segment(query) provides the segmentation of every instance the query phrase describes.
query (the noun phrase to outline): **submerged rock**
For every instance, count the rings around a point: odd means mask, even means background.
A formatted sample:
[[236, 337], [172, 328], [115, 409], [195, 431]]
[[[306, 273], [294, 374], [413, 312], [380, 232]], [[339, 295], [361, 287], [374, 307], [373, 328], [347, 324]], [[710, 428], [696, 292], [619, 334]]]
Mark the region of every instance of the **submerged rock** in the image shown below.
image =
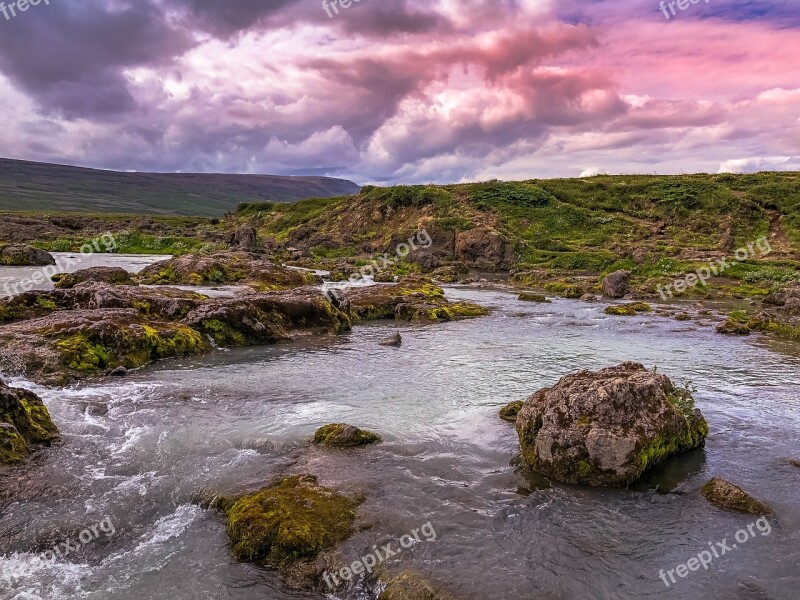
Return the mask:
[[260, 291], [280, 290], [321, 283], [323, 279], [311, 272], [289, 268], [274, 264], [260, 255], [243, 252], [227, 252], [210, 255], [190, 254], [174, 258], [148, 266], [137, 276], [140, 283], [151, 284], [216, 285], [237, 284], [248, 285]]
[[388, 337], [379, 342], [380, 345], [394, 347], [400, 347], [402, 344], [402, 335], [398, 332]]
[[602, 281], [602, 287], [604, 295], [610, 298], [623, 298], [630, 290], [630, 280], [632, 275], [632, 271], [622, 270], [618, 270], [605, 277]]
[[647, 313], [652, 312], [652, 308], [649, 304], [642, 302], [638, 302], [636, 303], [632, 303], [608, 306], [604, 312], [609, 315], [622, 316], [633, 316], [642, 313]]
[[0, 381], [0, 464], [9, 464], [21, 462], [28, 458], [31, 446], [43, 445], [48, 446], [58, 438], [58, 432], [50, 417], [48, 410], [37, 395], [27, 390], [7, 386], [4, 382]]
[[336, 447], [352, 447], [371, 444], [382, 441], [378, 435], [368, 431], [346, 424], [329, 424], [317, 430], [313, 440], [315, 444]]
[[800, 460], [792, 459], [790, 459], [789, 462], [790, 465], [796, 467], [800, 468]]
[[669, 457], [701, 446], [708, 433], [708, 426], [688, 390], [676, 388], [668, 377], [648, 370], [638, 363], [625, 363], [618, 366], [594, 372], [583, 371], [562, 378], [555, 386], [538, 391], [527, 400], [517, 416], [516, 425], [524, 462], [536, 471], [562, 482], [595, 486], [625, 486], [638, 479], [644, 471]]
[[766, 504], [754, 498], [737, 486], [728, 482], [719, 477], [715, 477], [705, 484], [701, 490], [702, 495], [712, 504], [720, 508], [755, 515], [770, 515], [774, 514], [773, 510]]
[[347, 497], [334, 490], [318, 485], [316, 477], [309, 475], [297, 475], [282, 478], [260, 491], [237, 498], [216, 500], [215, 504], [224, 510], [228, 518], [228, 532], [233, 553], [237, 559], [291, 570], [296, 562], [310, 560], [348, 538], [352, 535], [358, 502]]
[[445, 600], [445, 596], [443, 596], [426, 580], [418, 573], [411, 571], [407, 571], [396, 576], [389, 580], [384, 590], [377, 600]]
[[541, 303], [550, 303], [551, 301], [547, 299], [545, 295], [533, 293], [525, 292], [518, 295], [518, 300], [523, 301]]
[[500, 409], [499, 414], [500, 418], [507, 421], [514, 423], [516, 422], [519, 411], [523, 408], [524, 402], [522, 401], [513, 401], [504, 407]]
[[26, 245], [7, 245], [0, 248], [0, 265], [9, 266], [44, 266], [55, 265], [56, 261], [49, 252]]
[[51, 279], [55, 282], [55, 288], [64, 289], [72, 288], [81, 283], [89, 281], [96, 282], [100, 282], [112, 285], [134, 285], [131, 274], [123, 268], [117, 267], [98, 266], [69, 273], [62, 273], [54, 275]]

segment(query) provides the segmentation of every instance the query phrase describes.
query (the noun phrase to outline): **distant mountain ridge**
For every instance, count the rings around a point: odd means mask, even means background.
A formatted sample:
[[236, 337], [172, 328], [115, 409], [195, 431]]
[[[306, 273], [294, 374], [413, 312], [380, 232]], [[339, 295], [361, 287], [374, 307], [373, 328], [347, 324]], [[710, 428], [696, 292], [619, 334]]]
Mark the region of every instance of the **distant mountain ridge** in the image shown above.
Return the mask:
[[157, 173], [126, 173], [63, 165], [0, 158], [0, 211], [35, 211], [123, 213], [161, 215], [217, 216], [233, 210], [242, 202], [264, 201], [293, 202], [308, 198], [325, 198], [351, 195], [359, 192], [360, 186], [350, 180], [313, 176]]

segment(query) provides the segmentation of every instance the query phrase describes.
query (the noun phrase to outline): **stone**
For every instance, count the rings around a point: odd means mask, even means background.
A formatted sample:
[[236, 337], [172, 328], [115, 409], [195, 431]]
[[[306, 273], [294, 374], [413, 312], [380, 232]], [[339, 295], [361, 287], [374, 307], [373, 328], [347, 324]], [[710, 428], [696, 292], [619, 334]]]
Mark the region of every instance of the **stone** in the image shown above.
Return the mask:
[[632, 273], [626, 270], [619, 270], [610, 274], [603, 279], [602, 284], [603, 293], [608, 297], [617, 299], [622, 298], [630, 292], [630, 281]]
[[705, 484], [701, 490], [702, 495], [712, 504], [720, 508], [743, 513], [757, 515], [773, 515], [774, 511], [769, 506], [753, 497], [739, 487], [719, 477], [715, 477]]

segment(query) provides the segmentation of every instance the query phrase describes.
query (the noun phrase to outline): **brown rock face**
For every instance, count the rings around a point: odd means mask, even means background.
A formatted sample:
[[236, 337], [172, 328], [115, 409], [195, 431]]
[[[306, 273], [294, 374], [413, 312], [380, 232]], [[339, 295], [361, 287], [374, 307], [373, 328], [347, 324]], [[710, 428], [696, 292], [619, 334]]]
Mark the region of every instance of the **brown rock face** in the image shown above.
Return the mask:
[[533, 469], [562, 482], [595, 486], [624, 486], [638, 479], [644, 471], [668, 457], [703, 445], [709, 427], [687, 391], [676, 388], [668, 377], [648, 370], [638, 363], [625, 363], [595, 372], [583, 371], [562, 378], [555, 386], [538, 391], [529, 398], [517, 416], [516, 424], [524, 461]]
[[242, 226], [234, 232], [229, 240], [229, 244], [234, 247], [247, 252], [254, 252], [258, 250], [258, 241], [256, 229], [250, 226]]
[[632, 272], [624, 270], [620, 270], [610, 274], [602, 280], [602, 285], [603, 291], [606, 296], [612, 298], [623, 298], [630, 290], [629, 285]]
[[506, 268], [516, 261], [512, 246], [500, 235], [483, 227], [479, 227], [459, 234], [456, 239], [455, 249], [456, 259], [480, 268], [493, 269], [499, 269]]
[[53, 280], [56, 288], [65, 289], [72, 288], [81, 283], [89, 281], [96, 282], [101, 282], [114, 285], [132, 285], [131, 274], [123, 268], [99, 266], [89, 268], [66, 274], [58, 274], [53, 276]]

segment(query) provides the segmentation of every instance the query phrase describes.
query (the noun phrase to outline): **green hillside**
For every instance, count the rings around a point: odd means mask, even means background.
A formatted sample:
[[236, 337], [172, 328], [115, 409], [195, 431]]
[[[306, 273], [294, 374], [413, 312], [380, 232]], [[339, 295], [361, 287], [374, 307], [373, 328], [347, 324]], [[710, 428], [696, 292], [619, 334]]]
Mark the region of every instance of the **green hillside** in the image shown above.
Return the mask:
[[235, 208], [241, 202], [264, 201], [292, 202], [306, 198], [331, 197], [356, 193], [360, 187], [351, 181], [322, 177], [301, 177], [262, 175], [126, 173], [82, 168], [78, 167], [4, 159], [0, 159], [0, 211], [24, 211], [91, 212], [166, 215], [219, 216]]

